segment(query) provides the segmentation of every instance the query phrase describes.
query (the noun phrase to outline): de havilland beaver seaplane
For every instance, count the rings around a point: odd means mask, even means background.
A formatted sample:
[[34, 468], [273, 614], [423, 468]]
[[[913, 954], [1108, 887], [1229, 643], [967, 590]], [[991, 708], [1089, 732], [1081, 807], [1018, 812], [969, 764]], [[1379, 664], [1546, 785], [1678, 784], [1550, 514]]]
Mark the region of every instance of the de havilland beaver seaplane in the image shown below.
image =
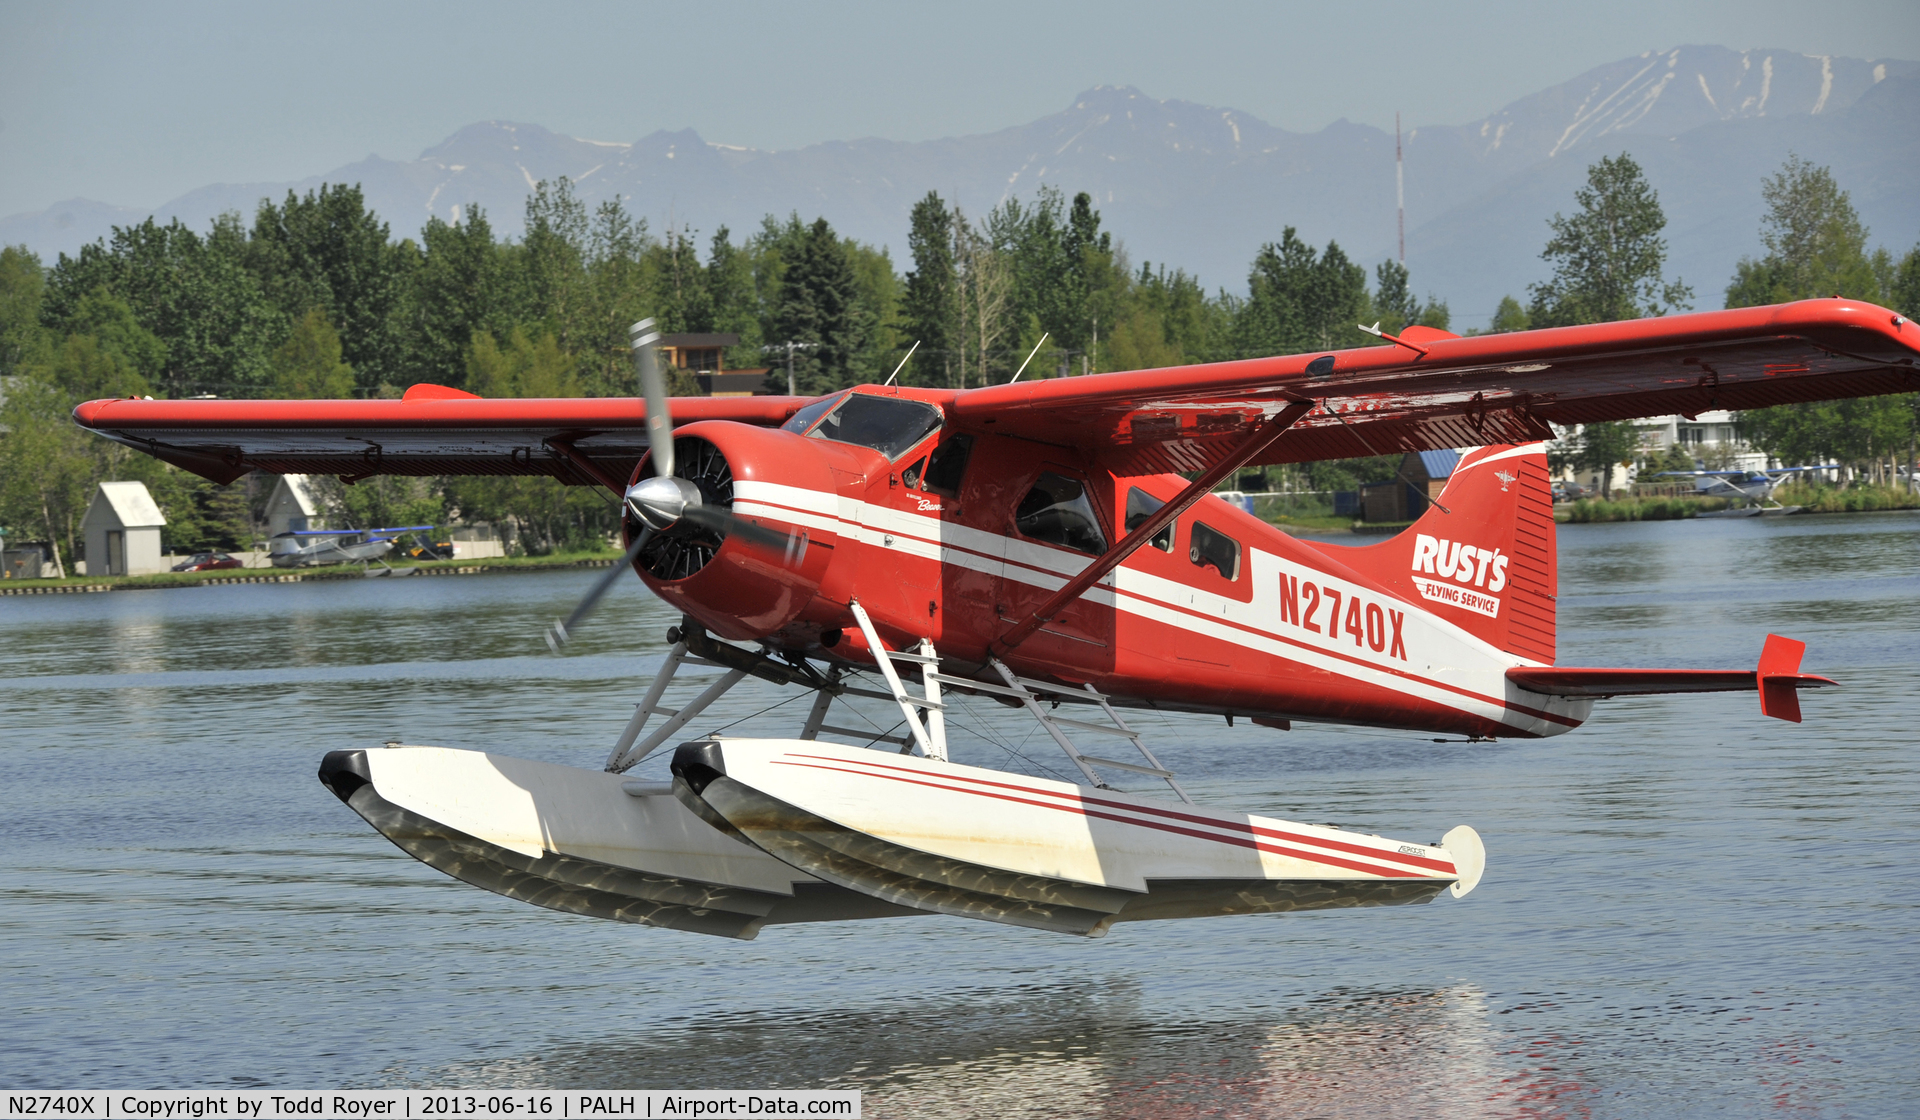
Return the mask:
[[[940, 913], [1095, 937], [1124, 921], [1424, 902], [1476, 886], [1486, 854], [1470, 826], [1418, 843], [1198, 806], [1124, 714], [1141, 708], [1206, 713], [1277, 728], [1317, 721], [1484, 739], [1559, 735], [1582, 724], [1596, 699], [1663, 693], [1757, 690], [1763, 715], [1799, 721], [1799, 690], [1835, 683], [1801, 671], [1802, 643], [1766, 635], [1755, 670], [1556, 666], [1555, 533], [1543, 444], [1560, 425], [1920, 390], [1920, 331], [1888, 309], [1839, 299], [1468, 338], [1416, 326], [1367, 348], [952, 390], [867, 384], [822, 397], [666, 398], [648, 323], [633, 335], [643, 399], [485, 400], [444, 386], [416, 385], [399, 401], [92, 401], [75, 410], [84, 427], [224, 484], [252, 470], [368, 475], [527, 474], [620, 494], [627, 555], [548, 638], [557, 648], [624, 569], [683, 615], [662, 668], [599, 771], [429, 745], [331, 752], [319, 770], [326, 787], [407, 853], [465, 882], [558, 911], [741, 938], [781, 923]], [[1471, 447], [1429, 510], [1400, 535], [1361, 548], [1301, 541], [1208, 493], [1242, 466]], [[981, 696], [1025, 710], [1078, 768], [1077, 781], [1046, 780], [953, 762], [946, 747], [949, 704]], [[813, 690], [812, 710], [791, 739], [728, 738], [685, 730], [718, 696], [747, 678]], [[876, 737], [829, 725], [832, 704], [855, 696], [898, 708], [904, 735]], [[725, 671], [678, 711], [661, 706], [676, 672], [692, 664]], [[629, 778], [633, 765], [672, 742], [671, 782]], [[1155, 798], [1111, 788], [1122, 777], [1166, 784]]]

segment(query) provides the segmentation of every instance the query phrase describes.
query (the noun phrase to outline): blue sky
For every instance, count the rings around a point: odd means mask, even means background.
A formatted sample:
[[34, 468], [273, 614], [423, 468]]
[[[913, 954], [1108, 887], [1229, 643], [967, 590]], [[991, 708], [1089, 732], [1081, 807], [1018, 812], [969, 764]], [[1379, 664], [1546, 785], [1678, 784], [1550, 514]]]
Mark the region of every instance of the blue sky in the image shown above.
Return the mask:
[[1000, 3], [933, 4], [708, 2], [699, 4], [434, 2], [301, 4], [0, 2], [0, 215], [36, 210], [73, 196], [149, 208], [205, 183], [295, 180], [369, 155], [409, 159], [468, 122], [510, 118], [593, 139], [632, 140], [660, 128], [694, 127], [709, 141], [772, 149], [869, 136], [911, 140], [995, 130], [1056, 112], [1091, 85], [1134, 85], [1151, 95], [1233, 107], [1293, 130], [1314, 131], [1341, 117], [1390, 128], [1397, 108], [1411, 125], [1465, 123], [1590, 67], [1641, 52], [1694, 43], [1880, 58], [1920, 58], [1920, 5], [1909, 0], [1696, 2], [1621, 0], [1605, 4], [1477, 3]]

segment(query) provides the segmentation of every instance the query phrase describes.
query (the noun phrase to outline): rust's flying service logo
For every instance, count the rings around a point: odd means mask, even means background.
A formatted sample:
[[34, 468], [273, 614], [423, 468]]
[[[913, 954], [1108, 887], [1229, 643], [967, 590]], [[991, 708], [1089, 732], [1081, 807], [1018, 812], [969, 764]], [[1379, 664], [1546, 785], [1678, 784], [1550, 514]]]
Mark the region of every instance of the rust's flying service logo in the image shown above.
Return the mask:
[[[1413, 583], [1425, 600], [1476, 612], [1491, 618], [1498, 616], [1501, 601], [1496, 595], [1506, 586], [1509, 557], [1497, 548], [1488, 550], [1473, 545], [1417, 534], [1411, 565]], [[1441, 577], [1437, 579], [1423, 578], [1423, 573]]]

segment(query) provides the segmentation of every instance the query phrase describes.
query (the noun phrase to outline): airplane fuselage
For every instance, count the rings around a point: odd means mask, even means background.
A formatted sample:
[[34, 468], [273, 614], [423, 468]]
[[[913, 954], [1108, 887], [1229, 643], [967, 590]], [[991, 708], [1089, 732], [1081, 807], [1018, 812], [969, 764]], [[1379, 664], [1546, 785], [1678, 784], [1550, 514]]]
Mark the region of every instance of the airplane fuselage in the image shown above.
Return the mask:
[[[1091, 685], [1126, 705], [1225, 714], [1279, 724], [1291, 720], [1364, 724], [1479, 736], [1544, 736], [1568, 731], [1585, 719], [1592, 701], [1530, 694], [1505, 680], [1507, 668], [1551, 663], [1551, 614], [1543, 656], [1530, 658], [1475, 636], [1470, 622], [1515, 608], [1504, 551], [1472, 541], [1499, 536], [1499, 526], [1478, 527], [1464, 513], [1450, 542], [1415, 532], [1398, 586], [1379, 575], [1381, 557], [1364, 566], [1344, 561], [1363, 552], [1301, 541], [1219, 499], [1206, 498], [1001, 659], [1021, 675]], [[1178, 475], [1118, 477], [1070, 449], [988, 434], [972, 435], [966, 467], [955, 485], [935, 490], [926, 464], [939, 435], [893, 457], [868, 447], [722, 423], [692, 425], [680, 434], [714, 441], [732, 466], [731, 506], [740, 515], [805, 531], [804, 554], [788, 563], [729, 542], [701, 569], [679, 580], [642, 574], [654, 591], [720, 636], [858, 664], [873, 664], [846, 606], [857, 597], [891, 649], [931, 638], [948, 664], [984, 666], [991, 645], [1125, 533], [1126, 510], [1168, 501], [1186, 485]], [[1085, 500], [1034, 514], [1034, 493], [1043, 486]], [[1516, 449], [1482, 473], [1511, 478], [1528, 449]]]

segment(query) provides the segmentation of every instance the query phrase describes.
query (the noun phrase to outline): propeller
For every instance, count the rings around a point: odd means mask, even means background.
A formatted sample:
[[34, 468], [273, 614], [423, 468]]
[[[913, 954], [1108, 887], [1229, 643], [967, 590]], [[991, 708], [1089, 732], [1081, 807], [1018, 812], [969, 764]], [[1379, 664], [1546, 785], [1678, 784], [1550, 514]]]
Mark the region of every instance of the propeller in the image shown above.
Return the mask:
[[556, 654], [563, 652], [571, 631], [590, 615], [624, 570], [629, 570], [641, 549], [646, 543], [652, 531], [643, 529], [635, 538], [620, 561], [611, 566], [588, 592], [565, 620], [557, 620], [551, 624], [546, 633], [546, 640], [550, 650]]
[[723, 508], [707, 505], [698, 484], [676, 474], [676, 452], [670, 408], [656, 347], [660, 337], [651, 318], [634, 323], [628, 330], [641, 392], [646, 408], [646, 425], [654, 474], [626, 489], [622, 502], [642, 526], [620, 562], [595, 583], [567, 619], [553, 623], [545, 637], [554, 653], [562, 652], [571, 631], [590, 615], [624, 569], [629, 569], [655, 534], [670, 532], [683, 523], [781, 555], [792, 564], [805, 556], [806, 535], [776, 529], [742, 518]]

